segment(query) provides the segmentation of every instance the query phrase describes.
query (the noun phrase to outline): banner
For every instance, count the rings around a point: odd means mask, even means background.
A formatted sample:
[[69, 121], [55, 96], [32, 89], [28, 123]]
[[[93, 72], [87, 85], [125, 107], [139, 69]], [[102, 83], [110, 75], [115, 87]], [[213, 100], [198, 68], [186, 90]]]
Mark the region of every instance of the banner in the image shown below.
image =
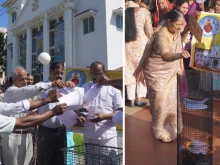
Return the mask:
[[219, 29], [220, 25], [220, 14], [202, 12], [199, 16], [197, 21], [203, 31], [202, 36], [201, 43], [199, 43], [193, 36], [192, 43], [191, 54], [190, 67], [195, 68], [193, 69], [216, 73], [220, 74], [220, 33]]
[[[64, 80], [69, 81], [71, 81], [75, 83], [78, 87], [81, 87], [86, 83], [90, 81], [91, 81], [90, 73], [90, 69], [88, 68], [66, 68], [66, 76], [65, 74], [66, 79]], [[123, 75], [122, 71], [110, 70], [105, 72], [110, 79], [114, 79], [121, 78], [123, 77]]]

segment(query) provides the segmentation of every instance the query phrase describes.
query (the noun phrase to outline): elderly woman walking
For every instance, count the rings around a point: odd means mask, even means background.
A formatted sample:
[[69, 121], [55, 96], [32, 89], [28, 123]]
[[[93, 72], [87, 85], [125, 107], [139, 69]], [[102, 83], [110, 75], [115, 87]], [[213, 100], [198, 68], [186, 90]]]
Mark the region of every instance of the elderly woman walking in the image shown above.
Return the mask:
[[180, 31], [184, 25], [184, 14], [180, 11], [175, 9], [168, 12], [165, 16], [166, 21], [164, 23], [160, 28], [153, 36], [147, 45], [146, 44], [145, 52], [134, 75], [137, 77], [138, 81], [145, 80], [148, 89], [150, 105], [150, 108], [152, 116], [152, 128], [155, 138], [156, 138], [164, 142], [170, 142], [176, 139], [177, 135], [177, 75], [181, 76], [184, 70], [183, 63], [183, 58], [189, 58], [190, 54], [186, 51], [182, 51], [182, 42], [184, 34], [181, 35]]

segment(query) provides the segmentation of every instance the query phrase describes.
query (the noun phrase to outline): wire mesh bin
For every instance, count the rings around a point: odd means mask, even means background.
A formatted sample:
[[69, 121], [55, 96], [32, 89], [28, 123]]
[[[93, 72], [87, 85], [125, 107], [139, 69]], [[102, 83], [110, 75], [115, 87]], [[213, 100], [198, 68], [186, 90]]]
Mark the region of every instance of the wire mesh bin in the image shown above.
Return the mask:
[[123, 163], [123, 155], [122, 148], [119, 148], [107, 146], [102, 146], [94, 144], [84, 143], [85, 144], [70, 147], [63, 149], [62, 150], [64, 154], [65, 160], [65, 165], [122, 165]]
[[213, 154], [212, 142], [213, 108], [213, 78], [211, 73], [202, 72], [200, 71], [190, 70], [185, 72], [184, 76], [178, 81], [178, 115], [177, 124], [178, 122], [177, 149], [177, 157], [178, 165], [212, 165], [212, 152]]

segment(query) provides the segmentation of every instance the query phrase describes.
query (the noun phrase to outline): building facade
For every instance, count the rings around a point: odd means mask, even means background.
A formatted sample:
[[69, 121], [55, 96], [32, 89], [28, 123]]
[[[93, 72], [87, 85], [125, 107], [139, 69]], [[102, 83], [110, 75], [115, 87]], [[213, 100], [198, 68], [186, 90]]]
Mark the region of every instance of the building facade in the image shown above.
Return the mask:
[[122, 1], [118, 0], [37, 0], [7, 0], [2, 6], [8, 9], [8, 13], [7, 66], [7, 76], [9, 77], [16, 66], [20, 65], [26, 68], [27, 72], [32, 73], [38, 81], [48, 79], [49, 73], [49, 65], [43, 66], [37, 61], [38, 55], [42, 52], [50, 53], [52, 62], [58, 61], [65, 62], [66, 66], [83, 67], [89, 67], [92, 62], [97, 61], [101, 61], [106, 65], [106, 69], [111, 70], [116, 69], [122, 66], [123, 52], [123, 22]]

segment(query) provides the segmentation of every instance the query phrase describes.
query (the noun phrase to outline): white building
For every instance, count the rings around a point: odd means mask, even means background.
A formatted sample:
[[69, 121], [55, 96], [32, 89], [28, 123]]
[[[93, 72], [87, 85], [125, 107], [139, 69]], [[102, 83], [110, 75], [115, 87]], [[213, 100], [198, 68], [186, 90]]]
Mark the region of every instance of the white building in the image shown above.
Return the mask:
[[18, 65], [24, 66], [29, 73], [33, 73], [37, 79], [48, 79], [49, 71], [49, 66], [41, 66], [37, 60], [37, 56], [42, 52], [48, 52], [51, 56], [53, 61], [65, 61], [67, 66], [85, 67], [89, 67], [91, 63], [97, 60], [102, 62], [106, 65], [106, 69], [111, 70], [118, 68], [122, 66], [123, 44], [122, 10], [123, 0], [6, 0], [2, 6], [9, 9], [8, 12], [8, 32], [7, 71], [7, 76], [11, 76], [12, 69]]

